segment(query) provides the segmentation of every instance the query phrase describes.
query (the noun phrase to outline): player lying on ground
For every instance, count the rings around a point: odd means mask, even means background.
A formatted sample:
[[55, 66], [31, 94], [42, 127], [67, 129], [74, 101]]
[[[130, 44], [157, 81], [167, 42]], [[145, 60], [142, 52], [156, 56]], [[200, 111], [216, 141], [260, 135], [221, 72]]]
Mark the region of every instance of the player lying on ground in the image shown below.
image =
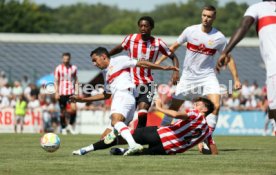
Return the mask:
[[[144, 149], [144, 154], [159, 155], [166, 155], [180, 153], [184, 152], [201, 142], [205, 139], [210, 136], [212, 132], [210, 128], [208, 127], [205, 116], [211, 113], [214, 109], [214, 105], [210, 100], [205, 98], [199, 97], [194, 101], [193, 108], [189, 110], [179, 112], [172, 110], [164, 108], [159, 98], [156, 102], [156, 109], [161, 112], [173, 118], [180, 119], [172, 125], [159, 127], [155, 126], [141, 128], [137, 128], [133, 133], [133, 137], [136, 142], [143, 145], [148, 145], [148, 149]], [[102, 140], [88, 146], [72, 152], [74, 156], [75, 155], [84, 155], [90, 152], [111, 147], [117, 144], [118, 139], [109, 144], [107, 144]], [[121, 149], [116, 149], [118, 150], [123, 152], [125, 151]], [[118, 152], [115, 153], [118, 154]]]
[[133, 118], [135, 110], [135, 86], [131, 79], [130, 68], [136, 66], [141, 67], [145, 67], [153, 69], [170, 70], [178, 70], [178, 68], [171, 66], [162, 66], [158, 65], [145, 61], [138, 61], [127, 56], [122, 56], [114, 57], [110, 58], [109, 54], [106, 48], [100, 47], [91, 52], [90, 56], [94, 65], [103, 70], [104, 76], [106, 81], [105, 86], [105, 91], [101, 94], [89, 97], [70, 96], [70, 100], [74, 102], [89, 102], [107, 99], [112, 95], [111, 116], [111, 124], [114, 128], [127, 142], [129, 146], [129, 150], [124, 154], [126, 155], [141, 151], [143, 148], [141, 145], [136, 143], [133, 138], [127, 125]]

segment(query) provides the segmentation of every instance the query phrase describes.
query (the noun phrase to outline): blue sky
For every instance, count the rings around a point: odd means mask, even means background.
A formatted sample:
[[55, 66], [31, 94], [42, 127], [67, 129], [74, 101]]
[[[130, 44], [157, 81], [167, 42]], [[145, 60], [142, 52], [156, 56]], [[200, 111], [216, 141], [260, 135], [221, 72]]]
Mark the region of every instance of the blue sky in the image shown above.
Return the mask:
[[[39, 4], [45, 4], [51, 7], [58, 7], [62, 5], [66, 5], [73, 4], [78, 2], [82, 2], [90, 4], [103, 3], [101, 4], [115, 5], [122, 9], [134, 10], [138, 10], [143, 12], [153, 10], [156, 5], [157, 5], [174, 2], [177, 3], [182, 2], [184, 3], [188, 1], [186, 0], [32, 0], [35, 2]], [[250, 5], [257, 2], [259, 2], [262, 0], [219, 0], [220, 5], [223, 5], [228, 2], [233, 1], [240, 3], [245, 2]]]

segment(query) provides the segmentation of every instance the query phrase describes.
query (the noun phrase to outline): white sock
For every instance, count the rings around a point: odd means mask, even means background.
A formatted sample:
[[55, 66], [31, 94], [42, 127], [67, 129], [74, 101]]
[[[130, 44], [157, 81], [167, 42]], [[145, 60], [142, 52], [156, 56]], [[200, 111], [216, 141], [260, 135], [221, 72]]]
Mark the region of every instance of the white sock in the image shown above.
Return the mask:
[[129, 129], [125, 124], [126, 123], [121, 122], [117, 122], [114, 126], [114, 127], [121, 135], [127, 142], [129, 146], [129, 147], [133, 147], [136, 143], [132, 136], [132, 135]]
[[207, 117], [206, 115], [206, 119], [208, 126], [212, 128], [212, 130], [215, 130], [216, 124], [217, 124], [218, 116], [214, 115], [216, 114], [210, 113]]
[[88, 152], [94, 151], [94, 147], [93, 144], [90, 145], [86, 147], [81, 148], [85, 150]]

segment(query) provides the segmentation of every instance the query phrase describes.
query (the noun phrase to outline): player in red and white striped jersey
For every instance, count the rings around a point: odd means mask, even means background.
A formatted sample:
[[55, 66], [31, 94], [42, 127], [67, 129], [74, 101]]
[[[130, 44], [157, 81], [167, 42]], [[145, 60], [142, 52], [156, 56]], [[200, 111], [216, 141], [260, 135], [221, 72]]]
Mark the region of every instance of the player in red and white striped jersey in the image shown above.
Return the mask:
[[[151, 17], [147, 16], [142, 16], [138, 21], [138, 27], [140, 33], [131, 34], [126, 37], [123, 42], [111, 50], [110, 53], [111, 56], [119, 53], [125, 50], [128, 52], [129, 57], [138, 60], [143, 60], [148, 61], [153, 63], [157, 60], [159, 53], [163, 54], [172, 59], [174, 66], [179, 67], [178, 58], [171, 52], [167, 46], [160, 38], [156, 38], [151, 36], [151, 32], [154, 27], [154, 21]], [[151, 73], [151, 69], [135, 67], [131, 69], [133, 80], [138, 90], [140, 90], [139, 96], [135, 99], [138, 107], [138, 123], [137, 128], [146, 126], [147, 118], [147, 112], [152, 102], [154, 94], [154, 90], [153, 77]], [[174, 84], [178, 81], [179, 77], [178, 71], [174, 71], [172, 78]], [[146, 90], [145, 89], [149, 90], [145, 93], [141, 93]]]
[[[159, 128], [156, 126], [145, 127], [136, 129], [133, 134], [133, 137], [136, 142], [143, 145], [148, 145], [148, 149], [143, 153], [154, 155], [167, 155], [185, 152], [199, 143], [210, 136], [212, 132], [207, 123], [205, 116], [212, 112], [214, 110], [214, 106], [212, 102], [205, 98], [197, 98], [194, 102], [194, 107], [190, 110], [179, 112], [163, 108], [161, 100], [159, 98], [156, 102], [156, 109], [170, 116], [170, 117], [179, 119], [179, 121], [170, 126], [164, 126]], [[83, 151], [74, 152], [78, 155], [85, 155], [79, 153], [85, 153], [85, 154], [89, 152], [108, 148], [117, 144], [116, 140], [109, 144], [103, 143], [105, 141], [101, 140], [87, 147], [82, 148]], [[123, 154], [125, 150], [121, 148], [110, 149], [112, 154]], [[211, 147], [211, 153], [213, 151]]]
[[[60, 115], [61, 123], [62, 134], [67, 134], [65, 133], [70, 132], [72, 134], [74, 134], [73, 126], [75, 122], [76, 118], [76, 104], [69, 101], [70, 96], [76, 94], [74, 93], [78, 91], [78, 88], [77, 67], [74, 65], [70, 64], [71, 57], [71, 53], [63, 53], [62, 58], [62, 64], [58, 65], [55, 69], [55, 87], [56, 91], [55, 96], [59, 103], [61, 111]], [[67, 111], [70, 115], [70, 121], [68, 122], [66, 118], [66, 113]], [[68, 104], [70, 107], [70, 109], [68, 109]]]
[[[256, 3], [250, 6], [245, 12], [244, 17], [236, 31], [232, 36], [228, 44], [222, 53], [220, 58], [218, 59], [218, 63], [217, 67], [220, 68], [229, 61], [228, 55], [231, 51], [247, 33], [252, 25], [255, 23], [259, 38], [260, 42], [260, 49], [261, 55], [266, 67], [267, 81], [267, 94], [269, 105], [269, 118], [276, 120], [276, 71], [275, 67], [276, 63], [276, 42], [275, 37], [276, 39], [276, 0], [263, 0], [263, 2]], [[276, 135], [276, 129], [275, 132], [275, 137]]]

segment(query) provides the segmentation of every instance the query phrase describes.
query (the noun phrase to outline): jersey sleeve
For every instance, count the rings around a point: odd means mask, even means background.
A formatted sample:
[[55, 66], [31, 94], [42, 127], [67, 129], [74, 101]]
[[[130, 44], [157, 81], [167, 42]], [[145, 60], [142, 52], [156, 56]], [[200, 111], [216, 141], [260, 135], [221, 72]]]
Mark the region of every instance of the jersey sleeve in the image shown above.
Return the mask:
[[127, 35], [121, 44], [121, 45], [126, 51], [129, 47], [130, 49], [130, 41], [131, 35], [128, 35], [128, 37]]
[[120, 62], [122, 69], [126, 68], [135, 67], [137, 64], [138, 60], [134, 59], [131, 58], [127, 56], [124, 56], [120, 58]]
[[254, 18], [255, 19], [255, 23], [258, 19], [258, 7], [255, 3], [254, 5], [251, 5], [246, 11], [244, 15], [245, 16], [250, 16]]
[[164, 55], [168, 56], [171, 55], [171, 52], [167, 45], [164, 43], [166, 42], [164, 42], [160, 39], [159, 38], [160, 46], [159, 44], [160, 49], [159, 47], [161, 53]]
[[181, 45], [185, 43], [186, 41], [187, 43], [187, 38], [189, 30], [189, 28], [186, 28], [180, 35], [177, 39], [176, 42]]
[[55, 70], [54, 75], [54, 76], [57, 81], [60, 77], [59, 66], [57, 66]]

